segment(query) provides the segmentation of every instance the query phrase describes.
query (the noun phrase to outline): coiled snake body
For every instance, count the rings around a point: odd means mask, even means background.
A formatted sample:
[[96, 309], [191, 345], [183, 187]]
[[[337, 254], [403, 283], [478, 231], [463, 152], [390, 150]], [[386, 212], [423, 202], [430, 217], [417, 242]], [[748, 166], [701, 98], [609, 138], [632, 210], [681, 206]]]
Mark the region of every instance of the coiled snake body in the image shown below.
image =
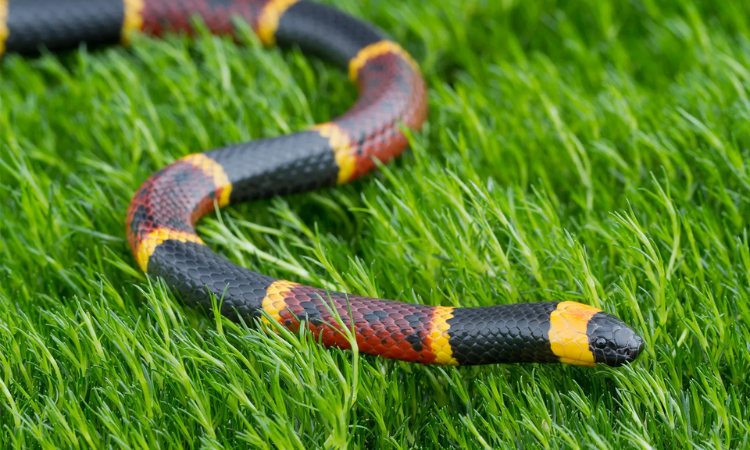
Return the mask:
[[355, 296], [309, 287], [256, 273], [229, 262], [209, 249], [194, 231], [194, 223], [215, 207], [345, 183], [367, 174], [374, 166], [373, 158], [385, 162], [399, 155], [408, 145], [401, 127], [419, 130], [427, 114], [426, 88], [417, 65], [405, 50], [371, 26], [334, 9], [305, 0], [36, 0], [12, 1], [0, 0], [0, 52], [34, 53], [42, 46], [51, 50], [71, 49], [83, 42], [99, 44], [126, 42], [133, 31], [159, 36], [166, 32], [193, 32], [193, 18], [200, 18], [214, 34], [233, 34], [236, 18], [248, 22], [264, 44], [298, 45], [303, 51], [317, 54], [346, 70], [361, 92], [357, 103], [342, 116], [299, 133], [224, 147], [184, 157], [151, 176], [135, 194], [126, 217], [129, 245], [142, 271], [162, 278], [188, 302], [211, 308], [211, 293], [220, 299], [221, 313], [232, 319], [270, 318], [293, 330], [304, 324], [326, 346], [350, 347], [330, 309], [333, 304], [344, 325], [354, 330], [360, 352], [425, 364], [462, 365], [521, 362], [559, 362], [581, 365], [600, 363], [616, 366], [635, 360], [644, 345], [640, 337], [622, 321], [595, 308], [569, 301], [528, 303], [472, 308], [429, 306]]

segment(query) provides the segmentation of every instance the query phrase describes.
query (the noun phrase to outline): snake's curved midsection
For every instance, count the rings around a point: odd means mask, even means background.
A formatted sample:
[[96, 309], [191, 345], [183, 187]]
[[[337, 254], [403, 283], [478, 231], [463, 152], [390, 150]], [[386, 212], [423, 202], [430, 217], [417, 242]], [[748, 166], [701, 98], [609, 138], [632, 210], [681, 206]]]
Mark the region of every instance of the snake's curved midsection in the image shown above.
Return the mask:
[[438, 307], [367, 298], [313, 288], [259, 274], [233, 264], [209, 249], [195, 232], [194, 223], [216, 207], [348, 182], [371, 172], [377, 159], [384, 163], [397, 156], [409, 145], [403, 129], [420, 130], [427, 113], [426, 87], [418, 67], [406, 51], [375, 28], [334, 9], [305, 0], [33, 0], [0, 2], [0, 51], [35, 52], [42, 46], [54, 50], [76, 47], [80, 42], [99, 43], [127, 42], [135, 30], [157, 36], [172, 31], [193, 33], [193, 19], [200, 18], [213, 33], [232, 35], [237, 18], [250, 24], [264, 44], [294, 45], [325, 58], [346, 70], [361, 92], [357, 103], [341, 117], [294, 134], [235, 145], [186, 156], [151, 176], [136, 193], [127, 212], [128, 241], [140, 267], [150, 275], [164, 278], [187, 302], [211, 309], [211, 295], [220, 299], [221, 313], [230, 318], [273, 320], [292, 330], [305, 325], [326, 345], [350, 348], [333, 310], [347, 328], [352, 327], [360, 351], [389, 358], [431, 364], [463, 365], [516, 362], [559, 362], [584, 365], [603, 363], [616, 366], [636, 359], [642, 348], [642, 339], [622, 321], [595, 308], [573, 302], [537, 302], [479, 308]]

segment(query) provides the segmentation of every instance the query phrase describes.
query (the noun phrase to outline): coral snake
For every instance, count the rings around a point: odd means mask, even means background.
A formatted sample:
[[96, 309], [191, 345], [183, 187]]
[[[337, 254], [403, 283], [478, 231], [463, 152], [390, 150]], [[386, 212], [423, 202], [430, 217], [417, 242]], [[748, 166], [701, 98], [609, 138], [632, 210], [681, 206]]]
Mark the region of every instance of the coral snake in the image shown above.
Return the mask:
[[168, 32], [192, 33], [196, 17], [203, 21], [212, 33], [232, 36], [238, 19], [250, 24], [262, 43], [296, 47], [322, 57], [345, 69], [361, 94], [353, 107], [336, 119], [290, 135], [238, 144], [186, 156], [152, 175], [134, 195], [127, 214], [127, 233], [130, 247], [141, 269], [150, 275], [163, 278], [186, 302], [211, 308], [211, 293], [220, 299], [221, 313], [231, 319], [269, 318], [293, 330], [304, 324], [325, 345], [351, 348], [331, 310], [333, 304], [343, 324], [354, 331], [360, 352], [401, 360], [428, 364], [459, 365], [524, 362], [557, 362], [591, 366], [601, 362], [614, 367], [635, 360], [643, 348], [643, 340], [621, 320], [592, 307], [571, 301], [524, 303], [472, 308], [429, 306], [355, 296], [320, 289], [259, 274], [233, 264], [209, 249], [194, 231], [194, 222], [216, 207], [349, 182], [372, 171], [375, 159], [386, 162], [399, 155], [409, 145], [402, 129], [419, 130], [427, 114], [426, 87], [417, 64], [404, 49], [370, 25], [330, 7], [303, 0], [0, 0], [0, 52], [37, 53], [39, 49], [60, 50], [87, 44], [127, 43], [133, 31], [158, 36]]

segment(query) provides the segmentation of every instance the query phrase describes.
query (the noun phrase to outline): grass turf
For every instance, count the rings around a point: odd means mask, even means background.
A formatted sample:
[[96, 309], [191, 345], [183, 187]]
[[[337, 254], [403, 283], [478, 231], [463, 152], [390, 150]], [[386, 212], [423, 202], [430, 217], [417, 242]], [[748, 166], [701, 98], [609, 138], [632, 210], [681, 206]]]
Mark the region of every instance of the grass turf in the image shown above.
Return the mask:
[[232, 208], [201, 222], [200, 233], [215, 248], [240, 265], [279, 277], [360, 294], [437, 305], [471, 306], [545, 300], [574, 300], [600, 307], [634, 325], [646, 339], [647, 348], [636, 364], [619, 369], [532, 365], [455, 368], [422, 367], [318, 347], [308, 336], [270, 335], [183, 307], [166, 289], [139, 274], [123, 237], [128, 200], [147, 175], [182, 155], [234, 142], [288, 133], [343, 113], [357, 96], [344, 73], [295, 51], [264, 50], [249, 36], [244, 47], [206, 34], [198, 39], [138, 40], [133, 49], [113, 48], [32, 59], [9, 56], [0, 68], [0, 447], [214, 448], [244, 446], [263, 448], [442, 448], [451, 446], [475, 448], [747, 448], [750, 357], [750, 256], [747, 229], [750, 212], [750, 102], [750, 7], [743, 1], [440, 1], [346, 1], [343, 8], [386, 29], [419, 59], [430, 88], [431, 114], [425, 131], [413, 136], [412, 151], [378, 174], [348, 186]]

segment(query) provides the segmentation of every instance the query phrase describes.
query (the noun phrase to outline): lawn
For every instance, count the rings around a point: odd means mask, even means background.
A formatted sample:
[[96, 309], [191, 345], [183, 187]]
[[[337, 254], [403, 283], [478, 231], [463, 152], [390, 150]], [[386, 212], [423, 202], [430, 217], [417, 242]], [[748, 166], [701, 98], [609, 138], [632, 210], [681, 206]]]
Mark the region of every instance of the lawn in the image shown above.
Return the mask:
[[447, 448], [750, 448], [750, 241], [750, 4], [742, 1], [465, 0], [351, 0], [339, 6], [380, 26], [411, 52], [422, 66], [430, 91], [430, 121], [401, 160], [351, 185], [229, 208], [202, 221], [198, 231], [211, 246], [242, 266], [281, 278], [352, 293], [433, 305], [473, 306], [548, 300], [573, 300], [599, 307], [633, 325], [648, 343], [637, 363], [621, 368], [524, 365], [447, 368], [420, 366], [319, 347], [309, 336], [268, 334], [187, 308], [162, 285], [141, 275], [125, 241], [125, 213], [132, 194], [153, 171], [188, 153], [256, 138], [285, 134], [334, 117], [352, 105], [357, 93], [343, 72], [294, 50], [262, 49], [247, 32], [243, 45], [206, 35], [195, 40], [174, 36], [163, 42], [139, 37], [132, 48], [89, 49], [38, 58], [6, 57], [0, 64], [0, 445], [5, 448]]

